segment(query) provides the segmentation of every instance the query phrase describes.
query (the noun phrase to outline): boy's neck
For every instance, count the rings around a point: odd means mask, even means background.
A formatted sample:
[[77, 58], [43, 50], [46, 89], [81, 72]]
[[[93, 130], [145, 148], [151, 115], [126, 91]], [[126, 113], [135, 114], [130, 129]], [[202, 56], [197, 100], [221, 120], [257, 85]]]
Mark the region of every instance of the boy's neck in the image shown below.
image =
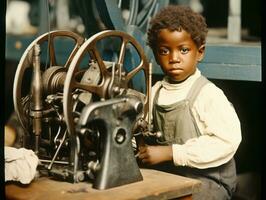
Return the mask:
[[168, 82], [171, 84], [179, 84], [183, 82], [188, 79], [188, 77], [192, 76], [191, 75], [189, 76], [185, 79], [180, 81], [174, 80], [169, 77], [168, 78]]

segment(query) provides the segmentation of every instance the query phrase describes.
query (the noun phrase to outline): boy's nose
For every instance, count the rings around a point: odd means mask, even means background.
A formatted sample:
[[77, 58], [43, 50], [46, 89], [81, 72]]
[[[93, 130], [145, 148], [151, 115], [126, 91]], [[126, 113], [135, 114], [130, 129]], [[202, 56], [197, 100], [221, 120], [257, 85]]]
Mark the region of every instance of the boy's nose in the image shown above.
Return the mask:
[[180, 60], [178, 52], [172, 52], [170, 55], [170, 62], [180, 62]]

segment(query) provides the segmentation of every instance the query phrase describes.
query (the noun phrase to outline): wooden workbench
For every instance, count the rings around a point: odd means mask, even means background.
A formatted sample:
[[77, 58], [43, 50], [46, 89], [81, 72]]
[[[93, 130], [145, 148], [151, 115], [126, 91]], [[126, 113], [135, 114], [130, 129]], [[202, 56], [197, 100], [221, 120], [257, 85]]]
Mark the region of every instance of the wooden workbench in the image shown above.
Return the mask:
[[99, 190], [93, 189], [91, 183], [85, 182], [74, 184], [66, 182], [55, 181], [47, 177], [40, 178], [25, 186], [7, 183], [5, 187], [6, 199], [45, 200], [95, 200], [111, 200], [138, 199], [154, 200], [152, 199], [181, 199], [185, 200], [192, 199], [192, 195], [200, 190], [200, 181], [175, 175], [155, 170], [147, 169], [140, 169], [143, 176], [143, 181], [133, 183], [105, 190]]

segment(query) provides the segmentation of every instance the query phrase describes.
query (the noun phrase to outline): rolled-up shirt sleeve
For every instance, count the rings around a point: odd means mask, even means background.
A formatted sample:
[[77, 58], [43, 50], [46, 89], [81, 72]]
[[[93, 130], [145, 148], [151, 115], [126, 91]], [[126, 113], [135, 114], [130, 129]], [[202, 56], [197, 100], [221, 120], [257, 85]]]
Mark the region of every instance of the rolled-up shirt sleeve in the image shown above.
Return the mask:
[[185, 144], [172, 144], [173, 154], [173, 160], [175, 165], [188, 166], [202, 169], [211, 167], [215, 167], [224, 164], [232, 158], [237, 150], [241, 140], [241, 127], [239, 119], [233, 106], [228, 100], [221, 89], [217, 88], [214, 84], [210, 83], [202, 88], [192, 108], [192, 112], [201, 133], [201, 135], [197, 138], [193, 138], [186, 141]]

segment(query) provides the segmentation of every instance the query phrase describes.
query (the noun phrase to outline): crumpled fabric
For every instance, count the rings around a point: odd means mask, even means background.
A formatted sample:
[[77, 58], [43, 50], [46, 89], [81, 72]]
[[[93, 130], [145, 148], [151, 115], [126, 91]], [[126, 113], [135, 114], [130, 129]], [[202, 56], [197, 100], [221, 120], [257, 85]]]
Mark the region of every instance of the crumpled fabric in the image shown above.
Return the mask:
[[23, 184], [29, 184], [34, 178], [37, 171], [38, 159], [38, 158], [32, 150], [29, 150], [24, 148], [20, 148], [18, 149], [13, 147], [9, 147], [5, 146], [5, 181], [18, 181], [22, 183]]

